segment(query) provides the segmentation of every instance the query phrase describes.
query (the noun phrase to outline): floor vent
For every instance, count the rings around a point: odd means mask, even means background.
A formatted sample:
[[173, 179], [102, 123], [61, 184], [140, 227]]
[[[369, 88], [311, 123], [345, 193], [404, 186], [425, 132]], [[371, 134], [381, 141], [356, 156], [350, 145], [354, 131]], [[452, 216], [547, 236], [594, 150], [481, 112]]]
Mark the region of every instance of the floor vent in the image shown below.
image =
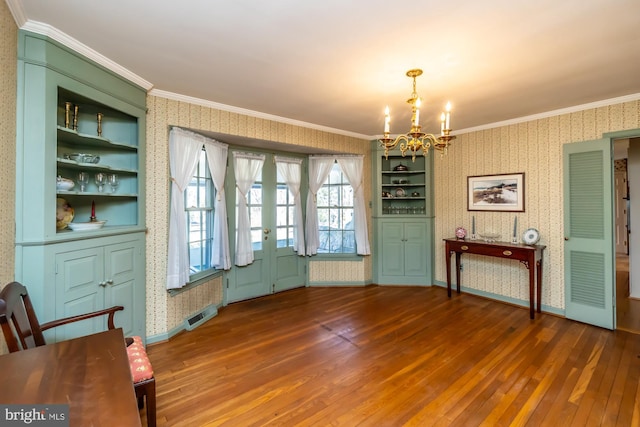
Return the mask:
[[211, 318], [217, 314], [217, 309], [213, 306], [209, 306], [202, 311], [195, 314], [185, 319], [184, 324], [185, 322], [185, 329], [189, 331], [194, 329]]

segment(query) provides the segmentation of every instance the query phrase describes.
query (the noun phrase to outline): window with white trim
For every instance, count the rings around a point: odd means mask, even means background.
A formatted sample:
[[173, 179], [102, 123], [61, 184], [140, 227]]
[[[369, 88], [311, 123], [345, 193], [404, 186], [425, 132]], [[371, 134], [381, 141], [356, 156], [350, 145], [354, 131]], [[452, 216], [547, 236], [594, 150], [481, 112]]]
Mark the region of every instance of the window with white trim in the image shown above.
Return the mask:
[[213, 244], [213, 234], [215, 189], [207, 163], [206, 151], [203, 149], [200, 154], [196, 171], [184, 193], [187, 231], [187, 237], [191, 280], [203, 275], [209, 270], [213, 270], [211, 259]]
[[356, 254], [354, 222], [354, 193], [353, 188], [344, 175], [338, 163], [335, 162], [327, 179], [317, 193], [317, 206], [319, 237], [318, 253], [333, 254], [337, 253], [350, 254]]

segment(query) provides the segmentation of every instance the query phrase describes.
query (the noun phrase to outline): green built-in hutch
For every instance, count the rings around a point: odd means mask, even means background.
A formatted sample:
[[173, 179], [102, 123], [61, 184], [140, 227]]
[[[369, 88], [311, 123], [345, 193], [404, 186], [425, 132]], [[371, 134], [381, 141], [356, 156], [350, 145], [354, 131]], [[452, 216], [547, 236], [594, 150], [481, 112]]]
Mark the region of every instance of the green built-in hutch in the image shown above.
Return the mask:
[[374, 244], [375, 248], [374, 283], [389, 285], [423, 285], [428, 286], [432, 284], [433, 244], [433, 228], [434, 224], [433, 207], [433, 152], [426, 157], [418, 155], [413, 162], [410, 155], [403, 158], [398, 150], [391, 151], [387, 157], [377, 141], [372, 141], [372, 147]]
[[[144, 187], [146, 91], [48, 37], [20, 30], [18, 46], [18, 83], [16, 173], [16, 279], [27, 286], [40, 322], [88, 312], [115, 305], [124, 305], [124, 311], [116, 314], [116, 326], [123, 328], [125, 335], [145, 335], [145, 238]], [[102, 330], [106, 327], [106, 318], [97, 318], [49, 331], [48, 339], [57, 341]], [[105, 182], [101, 192], [95, 180], [97, 174], [118, 176], [119, 185], [114, 189]], [[67, 224], [70, 220], [77, 227], [98, 227], [90, 221], [93, 212], [97, 221], [106, 221], [100, 229], [71, 230]], [[99, 158], [96, 163], [86, 163], [75, 154], [90, 154]], [[73, 181], [73, 188], [57, 186], [57, 176]], [[85, 172], [90, 180], [83, 190], [78, 180], [80, 172]]]

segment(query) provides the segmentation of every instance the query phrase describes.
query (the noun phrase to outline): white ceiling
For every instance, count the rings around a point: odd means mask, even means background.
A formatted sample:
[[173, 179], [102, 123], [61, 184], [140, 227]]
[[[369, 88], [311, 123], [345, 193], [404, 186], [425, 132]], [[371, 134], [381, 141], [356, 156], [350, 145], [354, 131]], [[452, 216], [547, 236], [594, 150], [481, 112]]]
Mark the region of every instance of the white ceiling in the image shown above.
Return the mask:
[[452, 128], [468, 129], [616, 98], [640, 99], [640, 0], [446, 0], [202, 0], [172, 1], [127, 0], [5, 0], [19, 25], [43, 23], [87, 46], [147, 82], [153, 89], [340, 130], [365, 137], [382, 133], [384, 105], [391, 106], [391, 133], [408, 132], [410, 116], [406, 101], [411, 91], [411, 81], [404, 73], [411, 68], [423, 68], [424, 74], [418, 78], [417, 88], [424, 101], [420, 116], [424, 131], [439, 132], [438, 118], [447, 99], [453, 103]]

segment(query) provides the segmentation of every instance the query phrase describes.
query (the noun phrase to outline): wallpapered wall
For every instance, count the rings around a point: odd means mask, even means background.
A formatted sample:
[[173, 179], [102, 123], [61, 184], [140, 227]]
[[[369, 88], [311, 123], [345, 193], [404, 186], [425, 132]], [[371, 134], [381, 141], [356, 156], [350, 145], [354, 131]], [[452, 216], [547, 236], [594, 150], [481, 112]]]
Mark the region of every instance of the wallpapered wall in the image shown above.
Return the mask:
[[17, 79], [17, 27], [5, 2], [0, 3], [0, 50], [0, 91], [2, 101], [0, 105], [0, 147], [2, 151], [0, 158], [0, 194], [2, 194], [2, 203], [0, 203], [0, 255], [0, 287], [13, 280], [15, 267], [14, 245], [15, 237], [15, 164], [16, 142], [16, 101]]
[[[371, 164], [368, 141], [219, 110], [199, 105], [148, 95], [146, 184], [148, 189], [146, 206], [148, 231], [147, 238], [147, 335], [151, 337], [167, 334], [180, 327], [185, 317], [211, 304], [217, 305], [222, 302], [222, 280], [218, 278], [176, 296], [169, 296], [165, 288], [169, 201], [169, 171], [168, 146], [169, 126], [178, 126], [196, 131], [211, 131], [288, 144], [347, 153], [364, 155], [364, 177], [371, 177]], [[310, 280], [339, 282], [354, 278], [363, 282], [371, 281], [371, 256], [360, 262], [312, 262], [310, 268]], [[365, 178], [365, 199], [371, 201], [371, 180]]]
[[[435, 279], [439, 284], [446, 283], [445, 259], [442, 238], [452, 237], [456, 226], [464, 226], [470, 231], [472, 216], [476, 216], [476, 231], [493, 231], [501, 233], [503, 240], [509, 240], [513, 229], [514, 217], [518, 217], [518, 236], [528, 227], [536, 227], [541, 233], [541, 244], [545, 244], [542, 303], [544, 309], [564, 314], [563, 199], [563, 178], [562, 145], [567, 143], [598, 139], [608, 132], [640, 128], [640, 101], [633, 101], [620, 104], [592, 109], [458, 136], [447, 157], [435, 160], [435, 233], [436, 251]], [[471, 255], [466, 255], [463, 259], [462, 287], [479, 294], [498, 294], [508, 299], [528, 301], [528, 285], [526, 269], [518, 262]], [[499, 174], [525, 172], [525, 213], [467, 212], [467, 176]]]

